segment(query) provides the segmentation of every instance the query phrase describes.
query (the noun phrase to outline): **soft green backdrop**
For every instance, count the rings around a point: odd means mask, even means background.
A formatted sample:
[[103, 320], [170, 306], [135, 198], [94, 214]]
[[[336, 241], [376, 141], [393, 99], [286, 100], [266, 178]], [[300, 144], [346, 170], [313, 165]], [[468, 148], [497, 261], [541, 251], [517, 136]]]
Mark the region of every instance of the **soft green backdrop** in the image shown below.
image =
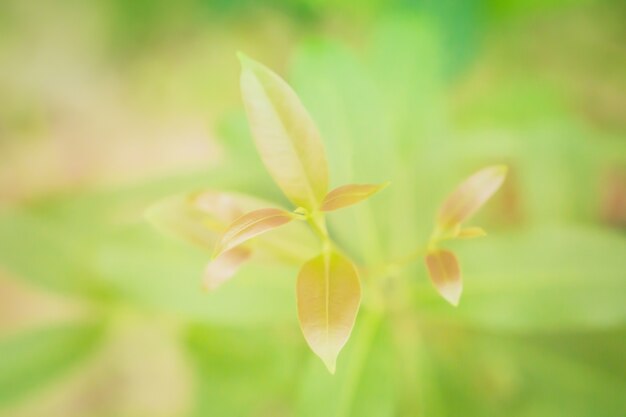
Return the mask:
[[[263, 416], [271, 417], [512, 416], [623, 417], [626, 412], [626, 10], [622, 1], [564, 0], [538, 1], [329, 1], [319, 0], [47, 1], [6, 0], [0, 3], [0, 415], [12, 417]], [[459, 181], [480, 166], [503, 162], [511, 167], [506, 184], [475, 221], [490, 232], [485, 239], [453, 244], [462, 262], [466, 290], [456, 310], [435, 294], [420, 263], [405, 271], [402, 287], [388, 289], [398, 302], [382, 317], [363, 309], [333, 378], [306, 346], [296, 320], [294, 293], [295, 269], [264, 264], [247, 266], [217, 293], [205, 294], [199, 280], [210, 253], [159, 234], [143, 218], [144, 209], [164, 196], [204, 188], [236, 190], [285, 203], [256, 156], [239, 100], [237, 49], [273, 67], [291, 83], [319, 125], [329, 154], [332, 183], [394, 181], [391, 187], [371, 202], [375, 222], [350, 209], [332, 216], [332, 231], [358, 261], [396, 255], [427, 240], [437, 206]]]

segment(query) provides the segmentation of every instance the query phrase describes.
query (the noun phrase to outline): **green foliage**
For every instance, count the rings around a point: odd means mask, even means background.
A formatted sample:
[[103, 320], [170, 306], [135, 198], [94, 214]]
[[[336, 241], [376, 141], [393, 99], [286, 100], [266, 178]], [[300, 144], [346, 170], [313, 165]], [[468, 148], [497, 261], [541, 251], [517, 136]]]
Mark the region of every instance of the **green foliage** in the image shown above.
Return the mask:
[[[364, 201], [389, 184], [347, 184], [328, 192], [329, 176], [326, 153], [317, 128], [295, 92], [275, 72], [239, 52], [242, 67], [241, 86], [243, 99], [256, 147], [269, 173], [288, 199], [298, 207], [292, 213], [278, 208], [259, 208], [243, 214], [244, 206], [232, 195], [209, 192], [202, 209], [212, 215], [205, 218], [194, 212], [200, 207], [200, 198], [193, 195], [160, 203], [148, 213], [157, 226], [169, 228], [196, 244], [210, 245], [211, 237], [206, 235], [207, 230], [221, 233], [215, 244], [212, 261], [205, 271], [205, 288], [215, 289], [235, 274], [240, 266], [249, 260], [252, 253], [241, 244], [297, 219], [307, 221], [321, 241], [322, 252], [302, 265], [297, 281], [297, 296], [298, 316], [304, 336], [312, 350], [320, 357], [331, 373], [335, 373], [337, 356], [348, 340], [360, 305], [361, 289], [358, 269], [336, 244], [327, 230], [325, 212], [347, 207]], [[457, 306], [462, 290], [461, 275], [455, 254], [437, 248], [440, 241], [459, 237], [462, 223], [473, 215], [502, 185], [507, 169], [504, 165], [482, 169], [466, 180], [443, 204], [425, 254], [430, 277], [440, 294], [453, 305]], [[384, 282], [397, 280], [399, 274], [387, 272], [391, 265], [401, 271], [416, 255], [415, 248], [409, 257], [400, 261], [386, 260], [382, 265], [370, 264], [374, 259], [365, 260], [361, 268], [368, 266], [371, 297], [384, 298]], [[417, 256], [425, 252], [418, 248]]]
[[302, 352], [298, 347], [298, 335], [294, 333], [285, 334], [280, 329], [267, 327], [260, 331], [256, 328], [237, 330], [221, 327], [193, 326], [187, 331], [186, 344], [197, 380], [195, 395], [198, 401], [190, 415], [195, 416], [218, 415], [226, 415], [236, 410], [244, 415], [288, 415], [291, 405], [286, 399], [290, 397], [295, 389], [294, 379], [299, 377], [301, 364]]
[[44, 328], [0, 340], [0, 407], [6, 406], [32, 394], [54, 380], [74, 369], [97, 347], [102, 334], [103, 326], [99, 324], [89, 324], [76, 323]]
[[[76, 192], [24, 203], [0, 210], [0, 278], [87, 304], [86, 319], [98, 319], [129, 311], [169, 330], [167, 335], [182, 351], [192, 383], [184, 415], [305, 416], [519, 416], [618, 417], [626, 410], [624, 369], [626, 245], [619, 218], [626, 155], [621, 124], [604, 124], [598, 114], [620, 120], [618, 86], [600, 81], [589, 68], [602, 60], [601, 39], [578, 19], [569, 23], [585, 28], [593, 54], [568, 44], [586, 65], [556, 65], [562, 50], [542, 49], [534, 30], [543, 10], [552, 10], [555, 17], [542, 16], [559, 31], [565, 5], [579, 1], [523, 2], [466, 2], [457, 14], [449, 2], [375, 2], [365, 8], [362, 2], [344, 0], [337, 7], [329, 2], [307, 1], [272, 8], [328, 18], [325, 28], [297, 45], [286, 77], [319, 129], [327, 153], [329, 180], [306, 210], [291, 205], [261, 165], [241, 108], [219, 122], [216, 130], [225, 156], [216, 169], [117, 188]], [[77, 376], [90, 356], [105, 344], [101, 323], [60, 325], [0, 339], [0, 415], [24, 415], [19, 405], [39, 402], [44, 389]], [[325, 251], [326, 231], [334, 248], [357, 265], [362, 287], [362, 306], [332, 376], [306, 346], [298, 329], [296, 293], [299, 266]], [[204, 192], [226, 194], [250, 195], [255, 204], [238, 206], [242, 214], [265, 207], [284, 207], [290, 222], [239, 243], [249, 258], [219, 267], [233, 269], [214, 292], [203, 291], [200, 283], [217, 241], [238, 216], [217, 223], [215, 213], [193, 205], [189, 223], [162, 223], [175, 232], [204, 230], [195, 246], [172, 240], [152, 228], [143, 218], [147, 207], [176, 193], [177, 204]], [[133, 55], [147, 44], [154, 48], [169, 33], [188, 36], [200, 26], [179, 29], [196, 6], [117, 2], [112, 12], [121, 30], [115, 45]], [[439, 208], [459, 182], [481, 167], [502, 163], [510, 167], [506, 182], [471, 223], [433, 234]], [[464, 278], [461, 303], [454, 309], [433, 289], [423, 257], [433, 246], [453, 252]], [[311, 215], [332, 192], [391, 181], [381, 194], [341, 210], [324, 212], [324, 223]], [[231, 20], [251, 2], [204, 4], [196, 22], [227, 11]], [[617, 49], [610, 49], [611, 72], [619, 73], [620, 67]], [[361, 16], [359, 22], [336, 26], [336, 16]], [[270, 45], [282, 58], [271, 66], [284, 69], [282, 45]], [[573, 76], [576, 71], [590, 71], [588, 85]], [[236, 79], [200, 72], [214, 83]], [[268, 27], [291, 18], [288, 13], [269, 19]], [[316, 284], [332, 277], [317, 267]], [[455, 238], [483, 236], [484, 232], [473, 224], [484, 226], [489, 236], [468, 241]], [[479, 52], [480, 40], [498, 39]], [[381, 12], [398, 4], [403, 8], [389, 15]], [[506, 28], [482, 26], [492, 19]], [[611, 200], [613, 217], [602, 217]], [[153, 83], [172, 86], [157, 74]], [[292, 24], [304, 33], [301, 16]], [[219, 92], [213, 100], [232, 103]], [[541, 71], [555, 64], [556, 74]], [[223, 64], [230, 72], [237, 62]], [[152, 398], [170, 393], [150, 392]]]
[[568, 331], [578, 329], [604, 329], [622, 326], [626, 317], [626, 308], [620, 299], [626, 288], [623, 276], [624, 261], [621, 259], [626, 248], [623, 237], [613, 232], [587, 228], [544, 227], [520, 233], [497, 236], [475, 242], [471, 245], [459, 244], [457, 250], [465, 268], [465, 275], [473, 277], [465, 283], [464, 300], [457, 311], [448, 311], [443, 308], [423, 290], [416, 292], [420, 304], [426, 303], [431, 304], [430, 312], [467, 323], [472, 326], [498, 330], [525, 332]]

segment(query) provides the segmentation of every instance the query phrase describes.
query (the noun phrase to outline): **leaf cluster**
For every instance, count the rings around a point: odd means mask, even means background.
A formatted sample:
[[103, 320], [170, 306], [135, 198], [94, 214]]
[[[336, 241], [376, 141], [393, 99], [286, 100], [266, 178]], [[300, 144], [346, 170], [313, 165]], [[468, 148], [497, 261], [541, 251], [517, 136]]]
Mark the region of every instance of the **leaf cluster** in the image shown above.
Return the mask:
[[[205, 270], [204, 287], [212, 291], [234, 275], [240, 267], [251, 259], [257, 248], [250, 245], [248, 241], [261, 239], [269, 232], [295, 222], [304, 222], [319, 239], [319, 253], [308, 259], [301, 265], [296, 287], [298, 318], [305, 338], [311, 348], [323, 361], [331, 373], [335, 373], [337, 356], [349, 339], [361, 302], [361, 284], [360, 271], [364, 266], [358, 266], [330, 235], [326, 219], [328, 213], [363, 202], [390, 184], [346, 184], [329, 191], [329, 172], [326, 153], [317, 126], [292, 88], [274, 72], [243, 54], [238, 54], [242, 64], [241, 90], [254, 142], [264, 164], [274, 181], [293, 205], [292, 210], [276, 207], [262, 207], [247, 211], [242, 201], [226, 193], [203, 193], [193, 196], [183, 205], [173, 206], [161, 203], [149, 213], [154, 222], [163, 224], [169, 217], [180, 234], [201, 235], [203, 229], [210, 228], [219, 233], [213, 252], [213, 258]], [[506, 167], [496, 166], [481, 170], [470, 177], [457, 188], [444, 203], [437, 217], [435, 229], [424, 254], [431, 280], [442, 296], [454, 305], [458, 304], [462, 289], [460, 269], [455, 254], [439, 247], [441, 242], [450, 239], [479, 237], [485, 234], [481, 228], [462, 228], [462, 223], [472, 216], [503, 184]], [[189, 203], [212, 218], [198, 225], [189, 211]], [[422, 254], [422, 248], [415, 248], [408, 258], [392, 263], [402, 266]], [[294, 236], [294, 240], [286, 239], [289, 245], [297, 245], [302, 238]], [[259, 247], [267, 249], [267, 244], [259, 243]], [[191, 220], [190, 230], [184, 230]]]

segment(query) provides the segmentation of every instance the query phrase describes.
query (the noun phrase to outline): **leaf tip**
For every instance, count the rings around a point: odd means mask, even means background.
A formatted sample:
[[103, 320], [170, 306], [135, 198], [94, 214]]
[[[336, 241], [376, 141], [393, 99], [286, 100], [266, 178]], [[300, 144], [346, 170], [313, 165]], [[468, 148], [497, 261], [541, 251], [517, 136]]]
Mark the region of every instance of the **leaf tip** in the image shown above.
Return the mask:
[[242, 66], [246, 66], [251, 60], [246, 54], [240, 51], [237, 51], [236, 54], [237, 57], [242, 65]]
[[439, 294], [447, 301], [454, 306], [458, 306], [463, 288], [461, 273], [458, 262], [454, 254], [447, 250], [437, 249], [433, 249], [426, 255], [426, 265], [431, 280]]
[[505, 164], [486, 167], [476, 172], [461, 183], [442, 205], [439, 211], [437, 222], [442, 229], [449, 230], [465, 221], [475, 214], [492, 196], [501, 186], [505, 179], [508, 168]]
[[336, 356], [334, 357], [321, 358], [324, 363], [330, 374], [333, 375], [336, 373]]
[[332, 211], [353, 205], [364, 201], [388, 186], [391, 183], [388, 181], [381, 184], [349, 184], [338, 187], [326, 194], [321, 204], [320, 211]]
[[507, 165], [503, 164], [499, 164], [501, 165], [497, 165], [494, 167], [496, 171], [502, 175], [502, 176], [506, 176], [507, 174], [509, 169]]
[[462, 287], [459, 285], [450, 285], [440, 289], [440, 292], [443, 298], [451, 304], [452, 306], [457, 307], [459, 305], [462, 292]]
[[356, 268], [349, 259], [333, 251], [330, 255], [322, 254], [310, 260], [303, 265], [298, 275], [296, 290], [297, 298], [298, 319], [305, 339], [311, 349], [322, 361], [331, 374], [335, 374], [337, 358], [350, 336], [359, 307], [361, 295], [360, 284]]
[[509, 168], [507, 165], [503, 164], [498, 164], [500, 165], [495, 165], [491, 167], [492, 174], [497, 178], [498, 184], [495, 190], [499, 189], [502, 184], [506, 178], [507, 174], [508, 174]]
[[258, 62], [246, 54], [238, 50], [237, 57], [240, 62], [242, 70], [244, 71], [248, 70], [254, 72], [260, 69], [266, 69], [264, 65]]
[[206, 292], [210, 292], [216, 289], [236, 274], [241, 266], [251, 257], [251, 251], [243, 248], [235, 248], [222, 254], [217, 258], [210, 261], [205, 269], [203, 281], [203, 287]]

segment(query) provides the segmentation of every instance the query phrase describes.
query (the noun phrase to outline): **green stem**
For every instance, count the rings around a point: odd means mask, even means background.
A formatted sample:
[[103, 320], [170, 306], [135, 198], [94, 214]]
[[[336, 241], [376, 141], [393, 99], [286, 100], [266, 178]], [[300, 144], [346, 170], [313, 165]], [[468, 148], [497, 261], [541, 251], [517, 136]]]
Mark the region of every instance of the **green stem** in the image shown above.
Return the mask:
[[382, 264], [377, 265], [371, 268], [367, 268], [365, 272], [372, 280], [376, 280], [378, 278], [384, 278], [389, 279], [394, 276], [397, 276], [403, 268], [425, 256], [429, 249], [429, 245], [421, 246], [415, 249], [406, 255]]
[[429, 245], [421, 246], [415, 249], [408, 254], [391, 262], [389, 265], [393, 267], [400, 268], [404, 267], [411, 263], [420, 259], [425, 256], [429, 249]]
[[325, 221], [324, 215], [319, 212], [314, 212], [306, 219], [313, 230], [318, 236], [323, 243], [330, 240], [328, 232]]
[[348, 417], [350, 413], [363, 369], [375, 336], [378, 330], [382, 320], [382, 314], [377, 311], [370, 311], [361, 318], [361, 326], [357, 335], [354, 341], [355, 347], [351, 354], [344, 383], [342, 384], [342, 388], [337, 409], [336, 417]]

